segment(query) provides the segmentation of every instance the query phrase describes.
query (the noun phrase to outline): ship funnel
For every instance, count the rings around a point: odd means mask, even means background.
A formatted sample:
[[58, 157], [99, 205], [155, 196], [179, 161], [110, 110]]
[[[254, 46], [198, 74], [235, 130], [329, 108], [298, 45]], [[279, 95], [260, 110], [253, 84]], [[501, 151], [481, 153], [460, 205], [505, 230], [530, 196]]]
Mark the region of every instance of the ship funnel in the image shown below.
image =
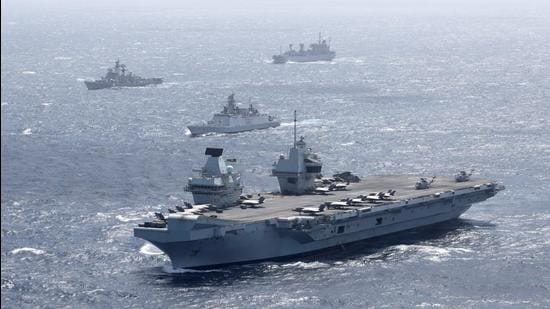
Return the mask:
[[220, 157], [223, 153], [223, 148], [206, 148], [205, 155], [209, 155], [213, 157]]

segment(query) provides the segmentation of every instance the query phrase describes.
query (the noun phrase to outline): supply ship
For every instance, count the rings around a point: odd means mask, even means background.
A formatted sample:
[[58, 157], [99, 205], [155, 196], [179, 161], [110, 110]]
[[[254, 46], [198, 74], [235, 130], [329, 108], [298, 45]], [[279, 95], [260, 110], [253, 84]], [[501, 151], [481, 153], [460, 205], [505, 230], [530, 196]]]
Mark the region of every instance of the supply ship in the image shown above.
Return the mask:
[[283, 64], [287, 62], [305, 62], [328, 61], [332, 61], [337, 53], [330, 49], [330, 43], [329, 43], [321, 37], [321, 33], [319, 33], [319, 38], [317, 43], [310, 44], [309, 49], [305, 50], [305, 45], [302, 43], [299, 44], [299, 49], [294, 51], [292, 43], [289, 46], [289, 50], [283, 53], [282, 52], [278, 55], [274, 55], [272, 58], [274, 64]]

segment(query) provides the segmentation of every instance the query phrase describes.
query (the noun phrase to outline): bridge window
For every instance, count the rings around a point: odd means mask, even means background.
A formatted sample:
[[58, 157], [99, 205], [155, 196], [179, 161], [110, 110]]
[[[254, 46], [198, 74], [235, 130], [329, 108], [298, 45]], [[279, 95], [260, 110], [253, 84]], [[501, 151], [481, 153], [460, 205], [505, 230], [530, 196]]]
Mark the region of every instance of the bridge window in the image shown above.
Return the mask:
[[291, 184], [295, 184], [297, 181], [297, 179], [293, 177], [291, 178], [287, 178], [287, 182]]
[[383, 220], [383, 218], [377, 218], [376, 221], [376, 225], [378, 225], [382, 224]]
[[337, 232], [339, 234], [344, 232], [345, 228], [345, 226], [339, 226]]
[[321, 168], [323, 167], [319, 166], [306, 166], [306, 172], [309, 173], [319, 173], [321, 172]]

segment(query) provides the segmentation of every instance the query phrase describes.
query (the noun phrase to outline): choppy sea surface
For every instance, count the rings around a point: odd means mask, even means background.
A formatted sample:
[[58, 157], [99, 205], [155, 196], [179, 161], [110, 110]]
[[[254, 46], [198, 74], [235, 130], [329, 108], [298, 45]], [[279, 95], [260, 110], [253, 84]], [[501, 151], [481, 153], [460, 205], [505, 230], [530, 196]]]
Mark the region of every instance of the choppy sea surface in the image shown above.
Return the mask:
[[[1, 104], [1, 307], [178, 308], [367, 308], [549, 308], [550, 298], [550, 18], [547, 10], [416, 10], [369, 7], [350, 14], [311, 14], [285, 11], [228, 14], [174, 10], [53, 10], [47, 14], [2, 11]], [[292, 111], [298, 111], [298, 130], [324, 161], [324, 174], [348, 169], [364, 177], [374, 174], [450, 175], [459, 170], [474, 168], [477, 174], [503, 182], [507, 189], [486, 202], [476, 204], [457, 221], [368, 241], [314, 257], [201, 271], [175, 270], [157, 249], [132, 235], [133, 226], [192, 197], [182, 190], [193, 168], [202, 165], [206, 146], [224, 147], [226, 156], [239, 158], [247, 192], [276, 190], [276, 180], [269, 176], [271, 164], [292, 143]], [[236, 134], [189, 138], [185, 125], [211, 118], [232, 91], [244, 105], [250, 100], [262, 111], [279, 116], [283, 124], [279, 128]], [[338, 58], [329, 63], [272, 65], [269, 58], [290, 43], [314, 41], [319, 30], [329, 36]], [[156, 87], [94, 91], [87, 91], [82, 81], [100, 77], [118, 57], [134, 73], [146, 77], [164, 77], [165, 83]]]

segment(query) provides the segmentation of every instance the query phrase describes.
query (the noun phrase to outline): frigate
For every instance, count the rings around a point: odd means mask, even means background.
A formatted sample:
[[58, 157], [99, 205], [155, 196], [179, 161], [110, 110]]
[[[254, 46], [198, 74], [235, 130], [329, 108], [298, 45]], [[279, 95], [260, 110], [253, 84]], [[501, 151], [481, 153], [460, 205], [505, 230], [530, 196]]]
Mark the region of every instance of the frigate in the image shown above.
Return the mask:
[[192, 136], [202, 135], [210, 133], [235, 133], [253, 130], [270, 128], [279, 126], [280, 122], [273, 116], [259, 112], [251, 103], [248, 108], [239, 107], [234, 97], [234, 93], [227, 97], [227, 103], [221, 112], [214, 114], [213, 118], [206, 123], [189, 125], [188, 128]]
[[[297, 141], [295, 121], [294, 142], [288, 155], [281, 154], [272, 169], [272, 175], [278, 179], [280, 192], [242, 195], [237, 197], [241, 183], [235, 183], [238, 174], [221, 159], [222, 150], [209, 148], [206, 152], [209, 157], [204, 170], [189, 182], [194, 199], [201, 205], [185, 203], [185, 207], [178, 206], [167, 215], [156, 213], [156, 219], [142, 224], [134, 228], [134, 236], [147, 240], [161, 250], [169, 257], [174, 268], [190, 268], [194, 269], [215, 268], [237, 263], [246, 263], [307, 255], [322, 250], [401, 231], [427, 226], [457, 218], [475, 203], [483, 202], [503, 190], [504, 186], [492, 180], [481, 178], [458, 179], [442, 176], [429, 180], [425, 177], [406, 175], [389, 175], [371, 176], [361, 179], [350, 173], [345, 173], [346, 181], [338, 176], [331, 178], [322, 178], [321, 171], [323, 166], [320, 157], [308, 147], [303, 136]], [[229, 190], [228, 194], [217, 194], [218, 190], [222, 192]], [[201, 191], [196, 191], [197, 185], [203, 186]], [[199, 178], [205, 178], [200, 185]]]
[[126, 69], [126, 65], [122, 64], [117, 60], [113, 68], [108, 68], [107, 72], [105, 76], [98, 80], [90, 81], [85, 81], [85, 85], [87, 86], [88, 90], [96, 90], [108, 88], [121, 87], [141, 87], [146, 86], [152, 84], [160, 84], [163, 82], [162, 78], [143, 78], [134, 74]]
[[299, 44], [299, 50], [293, 50], [293, 44], [289, 44], [289, 50], [283, 53], [282, 54], [282, 50], [279, 55], [275, 55], [272, 57], [273, 63], [278, 64], [283, 64], [287, 62], [307, 62], [326, 61], [330, 61], [334, 59], [335, 55], [335, 51], [330, 50], [330, 43], [327, 43], [327, 41], [321, 37], [321, 33], [319, 33], [319, 38], [317, 43], [310, 44], [309, 49], [305, 50], [305, 45], [302, 43]]

